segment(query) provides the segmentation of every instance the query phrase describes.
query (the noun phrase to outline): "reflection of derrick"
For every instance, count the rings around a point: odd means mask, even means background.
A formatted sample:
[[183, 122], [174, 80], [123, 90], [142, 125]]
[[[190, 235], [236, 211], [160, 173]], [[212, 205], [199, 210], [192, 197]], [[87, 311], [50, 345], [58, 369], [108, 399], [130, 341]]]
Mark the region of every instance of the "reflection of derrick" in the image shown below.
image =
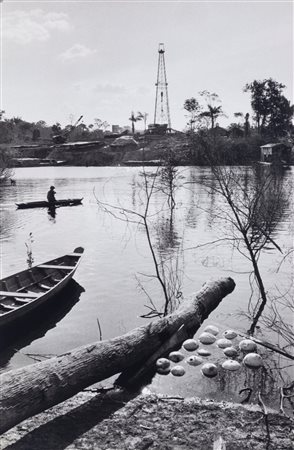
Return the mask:
[[168, 91], [168, 86], [166, 74], [165, 61], [164, 54], [165, 52], [163, 43], [160, 42], [158, 52], [158, 66], [156, 88], [155, 110], [154, 117], [154, 125], [164, 125], [169, 128], [171, 128], [170, 114], [169, 110]]

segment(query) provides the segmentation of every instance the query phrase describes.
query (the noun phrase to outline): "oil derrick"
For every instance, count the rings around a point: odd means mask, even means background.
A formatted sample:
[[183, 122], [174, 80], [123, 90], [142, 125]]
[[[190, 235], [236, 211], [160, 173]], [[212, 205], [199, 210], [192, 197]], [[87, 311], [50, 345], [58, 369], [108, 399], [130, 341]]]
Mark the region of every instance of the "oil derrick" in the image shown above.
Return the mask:
[[155, 105], [154, 122], [154, 126], [162, 128], [171, 128], [170, 113], [169, 109], [168, 92], [168, 86], [166, 74], [165, 59], [164, 54], [165, 52], [163, 43], [160, 42], [158, 52], [158, 68], [157, 72], [156, 93]]

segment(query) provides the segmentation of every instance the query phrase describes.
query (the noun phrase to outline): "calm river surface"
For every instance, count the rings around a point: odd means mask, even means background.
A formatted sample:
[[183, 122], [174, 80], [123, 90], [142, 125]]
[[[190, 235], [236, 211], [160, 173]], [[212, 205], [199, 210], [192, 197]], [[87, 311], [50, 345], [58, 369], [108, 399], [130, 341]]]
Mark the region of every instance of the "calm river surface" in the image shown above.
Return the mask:
[[[35, 362], [28, 355], [57, 355], [73, 348], [99, 339], [98, 320], [101, 328], [103, 339], [114, 337], [147, 322], [141, 316], [147, 313], [148, 298], [140, 287], [140, 282], [159, 308], [163, 305], [158, 283], [145, 275], [154, 275], [154, 270], [144, 230], [135, 224], [126, 222], [104, 212], [98, 207], [96, 197], [107, 203], [135, 211], [142, 211], [143, 194], [138, 184], [142, 181], [141, 168], [111, 167], [51, 167], [15, 169], [16, 186], [0, 186], [1, 220], [1, 241], [2, 277], [15, 273], [27, 267], [27, 247], [31, 233], [34, 264], [38, 264], [72, 251], [77, 246], [84, 246], [85, 252], [74, 278], [77, 294], [75, 300], [63, 314], [58, 314], [9, 349], [0, 355], [1, 372]], [[204, 183], [212, 179], [210, 168], [180, 168], [182, 186], [177, 191], [174, 218], [171, 226], [163, 192], [157, 192], [152, 198], [152, 211], [160, 211], [151, 229], [155, 248], [163, 258], [170, 258], [173, 263], [178, 265], [181, 281], [181, 291], [184, 297], [196, 292], [206, 280], [230, 275], [236, 282], [235, 291], [223, 301], [205, 323], [200, 331], [208, 324], [216, 324], [222, 332], [226, 327], [245, 331], [248, 327], [247, 319], [238, 315], [241, 310], [246, 311], [251, 292], [248, 279], [251, 268], [247, 259], [225, 241], [209, 246], [203, 244], [230, 236], [230, 230], [221, 218], [214, 218], [215, 213], [223, 208], [222, 200], [216, 195], [209, 195]], [[198, 367], [188, 367], [186, 381], [171, 376], [165, 377], [155, 376], [150, 388], [169, 393], [233, 398], [237, 395], [233, 389], [222, 388], [222, 395], [216, 381], [202, 379]], [[291, 258], [287, 258], [277, 271], [282, 256], [275, 250], [268, 250], [260, 261], [267, 290], [285, 292], [289, 289], [291, 282]], [[83, 197], [83, 206], [57, 208], [55, 219], [45, 209], [16, 210], [15, 203], [46, 199], [46, 194], [51, 184], [55, 186], [58, 198]], [[288, 202], [276, 227], [274, 237], [286, 255], [291, 246], [293, 239], [293, 206]], [[284, 173], [284, 181], [294, 181], [293, 169]], [[247, 172], [249, 185], [253, 169], [238, 167], [236, 171]], [[228, 385], [241, 384], [230, 379]], [[123, 215], [117, 210], [116, 215], [123, 220]]]

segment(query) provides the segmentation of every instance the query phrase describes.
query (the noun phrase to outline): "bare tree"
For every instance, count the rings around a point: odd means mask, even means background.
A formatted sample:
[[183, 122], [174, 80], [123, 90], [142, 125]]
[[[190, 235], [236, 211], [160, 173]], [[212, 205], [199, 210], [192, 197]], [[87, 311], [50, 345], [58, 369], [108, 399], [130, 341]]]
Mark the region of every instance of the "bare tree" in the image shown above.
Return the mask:
[[178, 166], [179, 158], [173, 149], [170, 148], [166, 150], [163, 160], [162, 158], [162, 166], [159, 171], [159, 174], [161, 178], [160, 183], [162, 190], [167, 197], [169, 206], [172, 212], [176, 205], [175, 197], [175, 193], [180, 184], [181, 177]]
[[94, 124], [97, 128], [99, 130], [101, 129], [102, 131], [103, 129], [104, 133], [109, 126], [109, 123], [106, 121], [104, 121], [98, 118], [94, 118]]
[[236, 172], [236, 168], [212, 165], [212, 170], [214, 177], [214, 183], [209, 186], [211, 190], [221, 195], [225, 199], [225, 204], [229, 207], [222, 211], [218, 211], [215, 215], [222, 218], [231, 225], [234, 240], [234, 244], [241, 253], [252, 263], [254, 282], [258, 289], [259, 296], [255, 305], [250, 304], [250, 310], [252, 317], [252, 322], [249, 331], [250, 334], [254, 334], [255, 328], [263, 313], [265, 306], [268, 301], [268, 294], [263, 279], [259, 263], [259, 259], [262, 252], [270, 247], [275, 249], [282, 253], [281, 249], [274, 238], [274, 233], [276, 226], [285, 206], [287, 200], [285, 197], [285, 187], [283, 183], [283, 178], [276, 172], [266, 172], [256, 175], [254, 184], [248, 185], [240, 172]]
[[150, 306], [146, 306], [150, 312], [142, 316], [150, 318], [157, 316], [164, 316], [171, 312], [177, 306], [181, 296], [179, 260], [170, 258], [164, 259], [161, 253], [156, 251], [156, 247], [153, 241], [152, 236], [153, 231], [157, 229], [157, 237], [160, 237], [159, 224], [159, 215], [166, 209], [170, 210], [170, 206], [164, 204], [169, 203], [166, 196], [159, 210], [154, 211], [151, 204], [154, 196], [163, 192], [162, 175], [162, 168], [158, 167], [152, 172], [148, 173], [144, 168], [141, 174], [140, 181], [137, 185], [139, 190], [141, 210], [137, 209], [132, 210], [119, 205], [115, 205], [104, 202], [96, 196], [98, 206], [105, 212], [112, 215], [115, 218], [123, 221], [128, 224], [134, 224], [139, 227], [143, 227], [155, 271], [155, 275], [144, 275], [150, 279], [157, 279], [164, 298], [164, 304], [162, 310], [158, 309], [141, 282], [139, 280], [139, 285], [149, 299]]

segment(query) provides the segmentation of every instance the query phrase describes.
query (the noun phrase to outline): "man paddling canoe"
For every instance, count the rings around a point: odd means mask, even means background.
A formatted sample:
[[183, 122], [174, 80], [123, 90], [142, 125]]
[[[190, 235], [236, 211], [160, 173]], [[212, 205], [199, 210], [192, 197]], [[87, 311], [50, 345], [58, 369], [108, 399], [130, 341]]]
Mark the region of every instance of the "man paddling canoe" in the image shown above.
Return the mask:
[[56, 192], [55, 191], [55, 187], [53, 186], [51, 186], [47, 194], [47, 200], [49, 204], [49, 207], [51, 207], [55, 205], [56, 200], [55, 196]]

